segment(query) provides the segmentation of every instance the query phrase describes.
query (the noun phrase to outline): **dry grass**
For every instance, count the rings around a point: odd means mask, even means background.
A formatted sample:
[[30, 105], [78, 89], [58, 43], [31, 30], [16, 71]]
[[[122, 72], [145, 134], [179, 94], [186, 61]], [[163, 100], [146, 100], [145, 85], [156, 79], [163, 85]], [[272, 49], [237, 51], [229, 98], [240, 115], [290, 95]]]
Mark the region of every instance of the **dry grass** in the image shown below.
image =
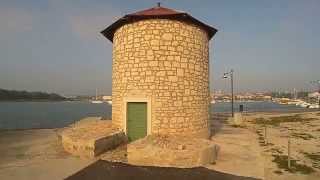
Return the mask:
[[288, 164], [288, 156], [286, 155], [272, 155], [274, 158], [273, 163], [274, 161], [277, 165], [279, 169], [282, 169], [289, 172], [294, 173], [299, 173], [297, 172], [304, 174], [309, 174], [315, 172], [315, 170], [313, 168], [303, 164], [298, 163], [298, 161], [292, 159], [291, 162], [291, 166], [289, 169]]
[[[258, 136], [257, 140], [260, 144], [264, 153], [267, 157], [271, 156], [270, 164], [266, 166], [270, 168], [270, 175], [271, 179], [278, 179], [275, 177], [280, 177], [285, 179], [289, 179], [294, 176], [298, 179], [302, 179], [306, 176], [301, 176], [301, 174], [306, 175], [307, 179], [313, 179], [318, 175], [320, 168], [320, 150], [319, 152], [320, 145], [318, 139], [320, 138], [319, 134], [320, 130], [319, 126], [320, 121], [319, 120], [320, 113], [316, 113], [310, 113], [297, 113], [291, 114], [287, 113], [283, 114], [256, 114], [250, 121], [255, 129]], [[286, 145], [289, 133], [292, 139], [291, 156], [291, 167], [288, 168], [287, 146]], [[265, 139], [264, 130], [267, 126], [267, 136]], [[274, 144], [269, 147], [269, 142]]]
[[301, 152], [306, 156], [304, 157], [306, 157], [310, 159], [311, 160], [312, 160], [313, 167], [316, 168], [320, 169], [320, 152], [316, 153]]
[[274, 147], [269, 150], [269, 151], [273, 153], [274, 154], [283, 154], [283, 152], [279, 149]]
[[291, 136], [294, 137], [299, 138], [304, 140], [308, 140], [315, 139], [315, 137], [309, 134], [305, 133], [292, 133]]
[[270, 117], [269, 119], [263, 118], [256, 118], [254, 122], [255, 122], [255, 124], [263, 125], [267, 125], [278, 126], [282, 123], [295, 122], [308, 122], [316, 119], [314, 118], [306, 118], [300, 117], [302, 116], [298, 114], [296, 115], [288, 116]]

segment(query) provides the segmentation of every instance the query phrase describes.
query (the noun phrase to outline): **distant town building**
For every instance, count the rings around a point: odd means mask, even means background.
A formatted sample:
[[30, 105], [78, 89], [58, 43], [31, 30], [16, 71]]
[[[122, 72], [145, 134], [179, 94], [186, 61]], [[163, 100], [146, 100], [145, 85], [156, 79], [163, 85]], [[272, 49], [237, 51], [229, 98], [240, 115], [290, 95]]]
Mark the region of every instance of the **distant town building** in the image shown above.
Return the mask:
[[102, 34], [113, 43], [112, 108], [112, 121], [115, 126], [125, 131], [131, 141], [151, 134], [176, 135], [182, 135], [204, 137], [209, 137], [209, 105], [210, 101], [209, 86], [209, 41], [215, 34], [217, 30], [207, 25], [184, 12], [158, 6], [149, 9], [126, 15], [115, 22], [103, 31]]
[[313, 93], [309, 93], [308, 96], [308, 97], [313, 98], [319, 98], [320, 97], [320, 93], [318, 92], [311, 92]]
[[[272, 99], [272, 95], [271, 97], [270, 93], [262, 92], [253, 92], [251, 93], [248, 92], [244, 93], [239, 93], [235, 95], [234, 96], [235, 100], [238, 101], [271, 101]], [[227, 93], [223, 93], [222, 91], [217, 91], [210, 96], [212, 96], [214, 100], [221, 101], [230, 101], [231, 99], [231, 94]]]

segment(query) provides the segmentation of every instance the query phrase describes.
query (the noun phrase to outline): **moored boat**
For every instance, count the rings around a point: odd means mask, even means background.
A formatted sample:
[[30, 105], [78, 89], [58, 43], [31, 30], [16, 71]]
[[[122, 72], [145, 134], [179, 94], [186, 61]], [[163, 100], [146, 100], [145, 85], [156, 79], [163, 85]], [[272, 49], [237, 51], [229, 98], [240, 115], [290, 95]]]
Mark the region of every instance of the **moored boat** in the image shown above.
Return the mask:
[[96, 91], [95, 100], [92, 100], [91, 103], [96, 104], [100, 104], [104, 102], [100, 100], [98, 100], [98, 92], [96, 88]]
[[314, 109], [319, 108], [320, 108], [320, 106], [317, 104], [311, 104], [308, 108]]
[[308, 108], [311, 104], [309, 103], [303, 102], [305, 103], [300, 104], [300, 107]]

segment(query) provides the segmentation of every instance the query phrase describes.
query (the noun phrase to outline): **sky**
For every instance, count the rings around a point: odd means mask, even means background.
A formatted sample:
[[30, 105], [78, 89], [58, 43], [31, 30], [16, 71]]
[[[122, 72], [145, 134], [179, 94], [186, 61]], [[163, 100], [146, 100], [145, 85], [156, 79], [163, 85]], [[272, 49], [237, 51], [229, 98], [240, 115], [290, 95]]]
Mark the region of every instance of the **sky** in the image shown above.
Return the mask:
[[187, 12], [196, 18], [218, 29], [218, 32], [210, 42], [210, 90], [230, 90], [230, 81], [222, 78], [224, 72], [234, 69], [235, 92], [258, 91], [292, 91], [294, 87], [299, 90], [312, 90], [313, 88], [309, 81], [320, 79], [320, 25], [319, 21], [320, 13], [320, 0], [243, 0], [239, 1], [231, 0], [218, 1], [214, 0], [204, 0], [198, 1], [182, 0], [76, 0], [0, 0], [0, 88], [21, 90], [54, 92], [66, 95], [94, 95], [96, 87], [101, 94], [111, 94], [112, 56], [112, 43], [102, 36], [99, 32], [126, 14], [155, 6], [157, 2], [161, 2], [162, 6]]

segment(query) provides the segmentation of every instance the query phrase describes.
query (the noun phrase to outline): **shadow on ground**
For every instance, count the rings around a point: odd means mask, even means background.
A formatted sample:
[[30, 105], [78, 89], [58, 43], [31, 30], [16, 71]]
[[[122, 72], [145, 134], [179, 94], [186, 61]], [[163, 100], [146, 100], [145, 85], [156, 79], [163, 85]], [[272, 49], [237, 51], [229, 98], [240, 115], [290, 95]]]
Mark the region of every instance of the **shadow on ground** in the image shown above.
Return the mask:
[[211, 135], [214, 135], [220, 132], [227, 123], [228, 125], [228, 118], [232, 115], [229, 113], [211, 113], [210, 118], [210, 125]]
[[141, 166], [135, 166], [127, 164], [116, 162], [110, 162], [102, 160], [99, 160], [85, 168], [64, 180], [123, 180], [127, 179], [134, 180], [143, 180], [147, 179], [158, 180], [195, 180], [258, 180], [254, 178], [237, 176], [216, 171], [207, 169], [202, 167], [192, 168], [177, 168], [163, 167]]

